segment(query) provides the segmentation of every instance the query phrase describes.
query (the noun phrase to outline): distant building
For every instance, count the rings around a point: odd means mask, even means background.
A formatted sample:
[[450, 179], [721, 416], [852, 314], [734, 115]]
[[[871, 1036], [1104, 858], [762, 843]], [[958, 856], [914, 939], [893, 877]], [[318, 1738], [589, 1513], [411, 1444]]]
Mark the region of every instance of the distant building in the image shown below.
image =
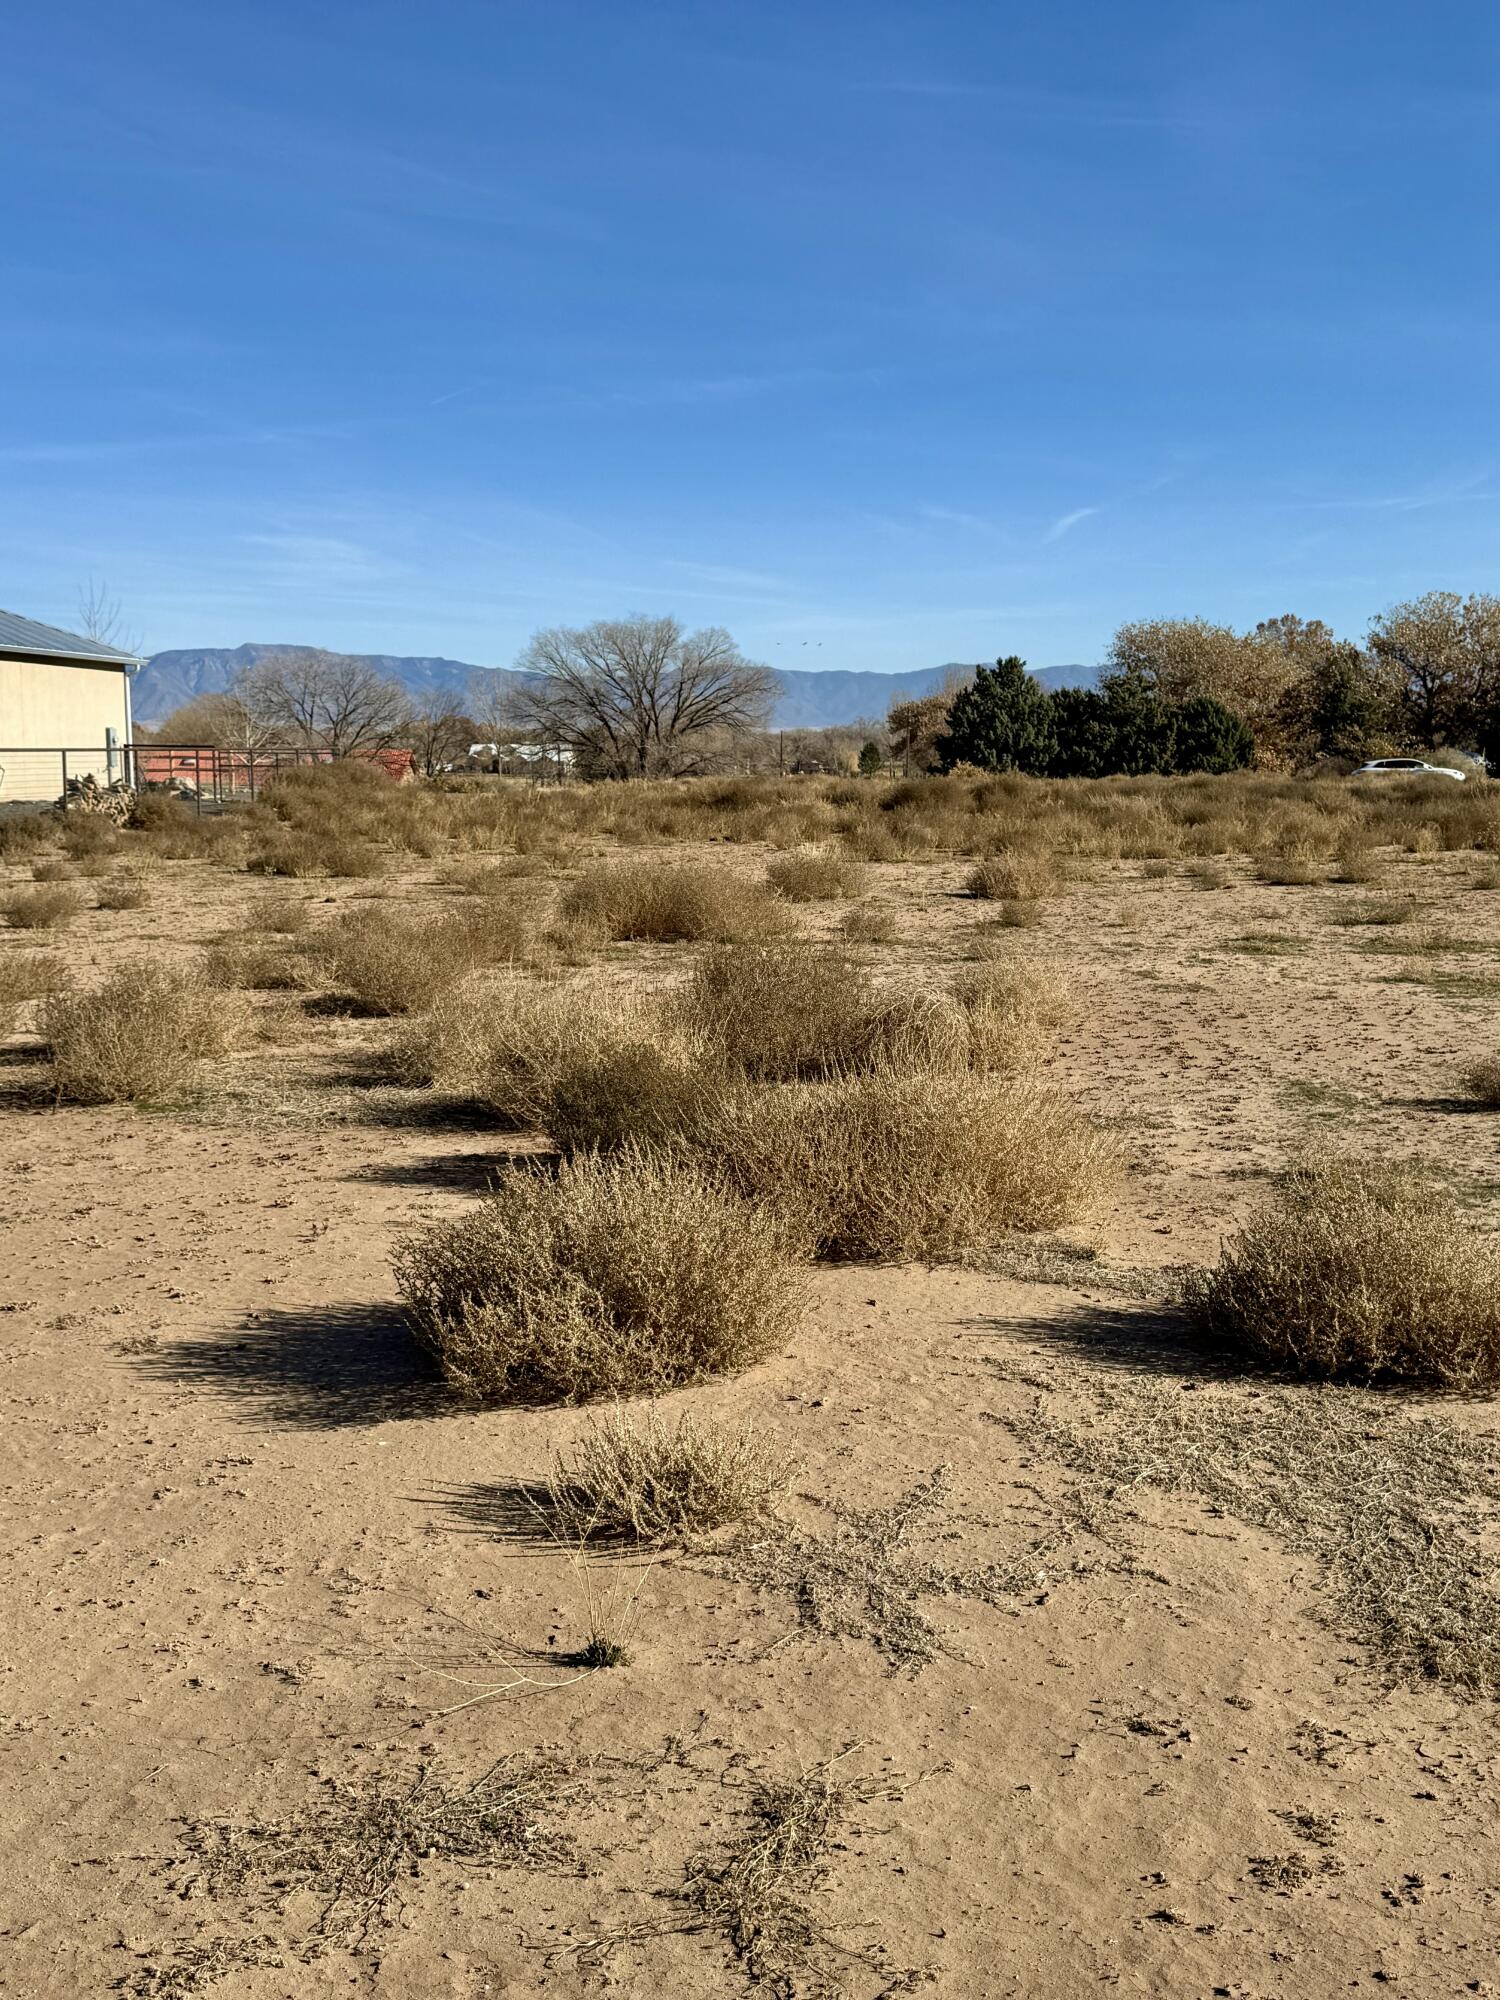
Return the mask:
[[68, 778], [90, 774], [102, 785], [124, 776], [124, 751], [132, 732], [130, 681], [142, 661], [107, 644], [0, 610], [0, 802], [53, 799], [62, 791], [64, 752]]

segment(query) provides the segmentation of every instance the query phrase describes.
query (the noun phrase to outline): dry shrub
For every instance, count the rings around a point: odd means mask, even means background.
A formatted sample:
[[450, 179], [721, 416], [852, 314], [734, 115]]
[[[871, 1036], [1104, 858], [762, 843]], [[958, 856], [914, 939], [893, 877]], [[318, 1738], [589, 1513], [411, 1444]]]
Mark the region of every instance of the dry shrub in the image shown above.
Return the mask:
[[727, 867], [685, 863], [666, 865], [641, 861], [603, 863], [587, 869], [567, 892], [560, 909], [564, 921], [609, 939], [670, 942], [692, 940], [726, 941], [770, 935], [784, 927], [785, 920], [771, 896]]
[[1336, 877], [1341, 881], [1349, 883], [1366, 883], [1378, 880], [1383, 871], [1382, 860], [1376, 848], [1369, 841], [1356, 837], [1349, 837], [1340, 843], [1336, 851]]
[[960, 970], [945, 991], [904, 996], [887, 1004], [879, 1017], [877, 1063], [891, 1072], [1021, 1072], [1035, 1065], [1053, 1050], [1059, 1030], [1073, 1019], [1075, 1008], [1055, 976], [1015, 961], [989, 962]]
[[1198, 889], [1206, 891], [1217, 891], [1229, 886], [1230, 877], [1222, 866], [1208, 860], [1199, 860], [1189, 864], [1185, 871], [1186, 878]]
[[730, 1080], [722, 1065], [688, 1037], [642, 1015], [635, 1024], [621, 1020], [621, 1036], [581, 1058], [560, 1061], [553, 1071], [541, 1121], [564, 1152], [613, 1151], [635, 1144], [672, 1145], [697, 1139], [710, 1129]]
[[966, 892], [973, 897], [1013, 904], [1024, 904], [1059, 892], [1060, 884], [1050, 861], [1046, 857], [1008, 853], [990, 855], [978, 862], [970, 872], [965, 883]]
[[85, 907], [77, 889], [63, 885], [41, 887], [28, 891], [16, 891], [0, 899], [0, 913], [12, 927], [20, 929], [59, 929], [65, 927]]
[[64, 828], [60, 837], [60, 844], [64, 852], [75, 861], [106, 856], [118, 852], [120, 844], [117, 828], [106, 815], [75, 812], [64, 816]]
[[841, 936], [851, 945], [877, 945], [893, 943], [898, 935], [899, 928], [893, 914], [884, 908], [862, 903], [849, 910], [841, 920], [839, 928]]
[[1219, 1265], [1191, 1286], [1192, 1303], [1207, 1327], [1303, 1376], [1395, 1379], [1472, 1390], [1500, 1381], [1500, 1253], [1465, 1225], [1453, 1198], [1415, 1171], [1333, 1156], [1294, 1167], [1265, 1206], [1226, 1246]]
[[724, 1102], [709, 1141], [731, 1182], [768, 1211], [783, 1215], [809, 1252], [823, 1257], [935, 1261], [980, 1249], [1013, 1230], [1034, 1231], [1072, 1222], [1113, 1181], [1116, 1165], [1114, 1148], [1055, 1093], [995, 1076], [875, 1073], [816, 1084], [741, 1091]]
[[445, 997], [423, 1017], [404, 1025], [395, 1036], [387, 1058], [398, 1081], [472, 1098], [517, 1130], [542, 1126], [549, 1119], [558, 1078], [566, 1072], [577, 1072], [608, 1052], [652, 1039], [654, 1022], [642, 1006], [620, 996], [595, 994], [576, 984], [543, 987], [511, 979], [486, 988], [471, 981]]
[[553, 1530], [569, 1542], [630, 1541], [652, 1544], [691, 1539], [763, 1514], [791, 1476], [795, 1459], [748, 1425], [736, 1426], [684, 1414], [673, 1429], [652, 1409], [638, 1423], [617, 1407], [605, 1422], [591, 1426], [570, 1457], [557, 1453], [548, 1482], [545, 1509]]
[[16, 860], [46, 845], [57, 837], [57, 820], [50, 815], [6, 813], [0, 816], [0, 861]]
[[256, 840], [247, 853], [245, 867], [250, 872], [295, 879], [322, 878], [349, 879], [372, 879], [385, 874], [387, 857], [367, 839], [334, 829], [304, 830], [277, 830]]
[[66, 990], [70, 982], [68, 971], [60, 959], [39, 953], [7, 953], [0, 955], [0, 1034], [7, 1034], [14, 1029], [25, 1006]]
[[1463, 1083], [1468, 1093], [1487, 1107], [1500, 1108], [1500, 1058], [1490, 1057], [1475, 1063], [1464, 1072]]
[[303, 987], [306, 982], [304, 967], [286, 947], [245, 939], [231, 938], [210, 946], [204, 955], [204, 973], [210, 984], [225, 990], [290, 991]]
[[53, 859], [35, 862], [31, 871], [33, 881], [43, 884], [54, 884], [73, 881], [77, 878], [79, 870], [73, 863], [64, 860]]
[[477, 967], [518, 962], [534, 947], [537, 919], [527, 902], [515, 901], [457, 914], [448, 912], [403, 914], [383, 907], [350, 911], [335, 919], [313, 942], [309, 952], [333, 991], [373, 1015], [395, 1015], [431, 1007]]
[[767, 880], [772, 889], [787, 900], [797, 902], [852, 899], [863, 892], [864, 870], [858, 861], [846, 854], [827, 847], [807, 846], [778, 857], [767, 866]]
[[162, 1098], [189, 1081], [197, 1060], [223, 1054], [231, 1044], [238, 1023], [223, 994], [211, 986], [200, 970], [173, 968], [142, 961], [125, 966], [98, 989], [52, 998], [43, 1009], [42, 1032], [50, 1046], [58, 1094], [83, 1104]]
[[674, 1004], [674, 1015], [726, 1061], [761, 1081], [824, 1075], [869, 1061], [876, 1045], [878, 1002], [869, 973], [839, 948], [788, 940], [767, 943], [729, 945], [707, 954]]
[[123, 874], [103, 883], [96, 892], [98, 907], [110, 911], [129, 911], [145, 907], [150, 899], [149, 887], [140, 876], [133, 874]]
[[1308, 842], [1295, 841], [1259, 854], [1254, 858], [1254, 873], [1257, 880], [1267, 884], [1283, 886], [1306, 886], [1324, 881], [1326, 870], [1315, 846]]
[[777, 1218], [734, 1197], [711, 1174], [665, 1156], [633, 1151], [608, 1160], [587, 1156], [563, 1164], [555, 1175], [519, 1172], [465, 1216], [411, 1233], [396, 1246], [395, 1273], [412, 1326], [457, 1391], [480, 1402], [654, 1393], [765, 1359], [783, 1345], [801, 1312], [801, 1283], [787, 1262], [787, 1234]]
[[262, 904], [250, 920], [253, 927], [272, 933], [289, 935], [304, 930], [310, 917], [307, 903], [290, 897], [270, 898]]

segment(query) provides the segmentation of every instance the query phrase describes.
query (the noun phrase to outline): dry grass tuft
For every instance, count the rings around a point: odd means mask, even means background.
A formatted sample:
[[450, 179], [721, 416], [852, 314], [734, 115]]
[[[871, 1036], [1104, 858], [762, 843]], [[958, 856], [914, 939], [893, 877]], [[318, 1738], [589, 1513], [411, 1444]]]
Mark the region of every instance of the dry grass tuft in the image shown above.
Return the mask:
[[764, 1513], [792, 1475], [794, 1459], [748, 1425], [736, 1427], [684, 1414], [673, 1429], [652, 1409], [637, 1423], [617, 1408], [605, 1422], [588, 1430], [570, 1458], [558, 1453], [548, 1483], [545, 1511], [552, 1530], [569, 1543], [625, 1540], [650, 1544], [691, 1540]]
[[518, 1172], [466, 1216], [409, 1234], [397, 1247], [394, 1267], [412, 1326], [458, 1391], [480, 1402], [655, 1393], [766, 1358], [782, 1346], [801, 1313], [802, 1281], [788, 1266], [786, 1232], [776, 1219], [733, 1197], [707, 1172], [654, 1155], [631, 1151], [607, 1161], [588, 1156], [563, 1164], [555, 1176]]
[[1261, 1211], [1226, 1246], [1219, 1265], [1190, 1286], [1190, 1301], [1204, 1324], [1252, 1352], [1305, 1376], [1398, 1380], [1473, 1391], [1500, 1383], [1500, 1251], [1465, 1224], [1453, 1196], [1413, 1170], [1331, 1157], [1296, 1166]]
[[1014, 904], [1026, 904], [1060, 892], [1061, 885], [1050, 858], [1040, 855], [1001, 853], [984, 858], [971, 869], [965, 883], [966, 893], [976, 898]]
[[578, 983], [543, 986], [507, 978], [489, 986], [471, 980], [447, 995], [427, 1014], [398, 1028], [387, 1057], [394, 1076], [405, 1084], [438, 1088], [486, 1107], [511, 1128], [523, 1130], [548, 1126], [559, 1082], [622, 1050], [658, 1042], [661, 1031], [645, 1006], [625, 997], [600, 994]]
[[290, 897], [273, 897], [258, 905], [253, 914], [252, 927], [272, 933], [288, 935], [298, 933], [306, 928], [310, 914], [307, 902]]
[[742, 1091], [725, 1097], [705, 1142], [731, 1181], [758, 1205], [782, 1215], [811, 1254], [832, 1258], [936, 1261], [978, 1252], [1011, 1232], [1049, 1229], [1074, 1220], [1114, 1181], [1118, 1162], [1114, 1146], [1059, 1096], [1032, 1084], [984, 1075], [900, 1074], [878, 1071], [817, 1084]]
[[1490, 1108], [1500, 1108], [1500, 1058], [1490, 1057], [1481, 1060], [1470, 1066], [1463, 1074], [1463, 1085], [1467, 1092], [1481, 1103]]
[[560, 1060], [552, 1071], [541, 1122], [565, 1152], [614, 1151], [633, 1144], [670, 1146], [704, 1138], [732, 1081], [714, 1055], [641, 1012], [634, 1019], [622, 1012], [619, 1038], [577, 1058]]
[[126, 873], [102, 883], [96, 892], [99, 909], [116, 912], [131, 911], [144, 907], [150, 902], [150, 889], [145, 880], [138, 875]]
[[[1311, 842], [1291, 841], [1259, 854], [1254, 859], [1253, 870], [1255, 878], [1262, 883], [1283, 886], [1307, 886], [1325, 881], [1328, 871], [1317, 849]], [[1345, 875], [1346, 880], [1363, 879]]]
[[49, 859], [36, 862], [32, 866], [31, 873], [33, 881], [40, 884], [56, 884], [76, 880], [80, 870], [71, 860]]
[[723, 1059], [759, 1081], [821, 1076], [869, 1063], [877, 1042], [877, 996], [868, 972], [839, 948], [784, 940], [766, 943], [729, 945], [707, 954], [674, 1004], [674, 1017]]
[[19, 929], [60, 929], [70, 923], [84, 908], [83, 899], [76, 889], [60, 884], [13, 892], [0, 899], [0, 913], [11, 927]]
[[768, 944], [728, 946], [708, 955], [673, 1003], [668, 1015], [722, 1062], [761, 1082], [835, 1078], [878, 1068], [891, 1073], [1020, 1070], [1044, 1055], [1072, 1010], [1055, 979], [1024, 966], [995, 964], [965, 970], [944, 990], [882, 996], [865, 968], [838, 947], [779, 940]]
[[39, 953], [7, 953], [0, 955], [0, 1034], [8, 1034], [15, 1028], [26, 1005], [66, 991], [71, 977], [61, 959]]
[[689, 941], [693, 940], [728, 941], [771, 935], [785, 927], [786, 920], [774, 898], [727, 867], [704, 864], [616, 861], [587, 868], [564, 896], [560, 910], [564, 924], [613, 940]]
[[199, 1060], [224, 1054], [231, 1045], [239, 1023], [234, 1011], [200, 971], [139, 962], [125, 966], [100, 987], [84, 993], [60, 995], [46, 1002], [40, 1028], [49, 1045], [58, 1095], [84, 1104], [162, 1099], [188, 1082]]
[[767, 879], [770, 887], [780, 896], [794, 902], [849, 900], [862, 894], [866, 872], [858, 860], [837, 849], [810, 845], [778, 857], [767, 866]]
[[295, 991], [306, 985], [306, 971], [302, 961], [284, 946], [246, 938], [230, 938], [210, 946], [204, 954], [204, 974], [212, 985], [226, 990]]
[[0, 816], [0, 861], [17, 861], [58, 838], [57, 820], [53, 815], [6, 813]]
[[677, 1897], [692, 1913], [688, 1923], [672, 1928], [704, 1930], [721, 1936], [752, 1984], [763, 1985], [771, 1995], [833, 1995], [847, 1990], [846, 1979], [851, 1963], [882, 1976], [886, 1994], [912, 1990], [922, 1976], [914, 1970], [897, 1974], [878, 1945], [851, 1946], [846, 1934], [821, 1923], [808, 1900], [828, 1877], [830, 1855], [841, 1846], [851, 1813], [876, 1798], [900, 1796], [892, 1781], [835, 1780], [832, 1762], [784, 1782], [757, 1780], [750, 1788], [743, 1831], [725, 1853], [692, 1857]]
[[862, 902], [848, 911], [841, 920], [839, 930], [841, 937], [849, 944], [855, 946], [869, 946], [893, 943], [899, 934], [899, 927], [893, 913], [885, 908]]
[[395, 1015], [432, 1007], [478, 967], [520, 962], [536, 948], [538, 929], [535, 909], [527, 899], [507, 903], [476, 905], [459, 914], [445, 912], [396, 913], [385, 907], [353, 910], [334, 920], [310, 945], [310, 958], [339, 997], [374, 1015]]

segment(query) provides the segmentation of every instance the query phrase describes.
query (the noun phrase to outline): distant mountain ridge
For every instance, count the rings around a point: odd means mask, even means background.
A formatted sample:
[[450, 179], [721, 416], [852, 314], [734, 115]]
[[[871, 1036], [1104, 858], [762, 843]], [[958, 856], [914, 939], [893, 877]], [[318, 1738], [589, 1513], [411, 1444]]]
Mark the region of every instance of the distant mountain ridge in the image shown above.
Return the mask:
[[[818, 728], [883, 719], [892, 701], [938, 691], [949, 676], [970, 673], [969, 664], [950, 663], [900, 674], [838, 670], [775, 669], [784, 691], [772, 714], [773, 728]], [[307, 649], [246, 642], [234, 648], [177, 649], [152, 655], [134, 682], [133, 708], [138, 721], [153, 725], [197, 696], [224, 691], [239, 674], [274, 653]], [[511, 669], [486, 667], [436, 656], [375, 655], [354, 656], [381, 674], [398, 681], [416, 701], [447, 700], [462, 706], [470, 702], [476, 684], [512, 682], [520, 677]], [[1094, 685], [1099, 669], [1071, 663], [1037, 670], [1036, 677], [1046, 687]]]

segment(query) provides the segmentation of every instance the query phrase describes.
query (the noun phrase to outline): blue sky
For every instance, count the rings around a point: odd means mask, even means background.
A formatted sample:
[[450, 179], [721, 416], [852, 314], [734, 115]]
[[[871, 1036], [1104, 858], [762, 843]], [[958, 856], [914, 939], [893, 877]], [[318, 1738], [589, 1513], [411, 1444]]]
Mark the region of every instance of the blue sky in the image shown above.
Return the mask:
[[533, 628], [644, 608], [724, 626], [772, 665], [901, 670], [1017, 650], [1037, 665], [1098, 658], [1122, 618], [1195, 612], [1238, 624], [1290, 609], [1356, 634], [1385, 603], [1427, 587], [1499, 587], [1500, 16], [1486, 4], [986, 4], [624, 4], [624, 0], [23, 1], [0, 22], [0, 605], [68, 625], [89, 572], [106, 576], [146, 648], [278, 640], [509, 663]]

